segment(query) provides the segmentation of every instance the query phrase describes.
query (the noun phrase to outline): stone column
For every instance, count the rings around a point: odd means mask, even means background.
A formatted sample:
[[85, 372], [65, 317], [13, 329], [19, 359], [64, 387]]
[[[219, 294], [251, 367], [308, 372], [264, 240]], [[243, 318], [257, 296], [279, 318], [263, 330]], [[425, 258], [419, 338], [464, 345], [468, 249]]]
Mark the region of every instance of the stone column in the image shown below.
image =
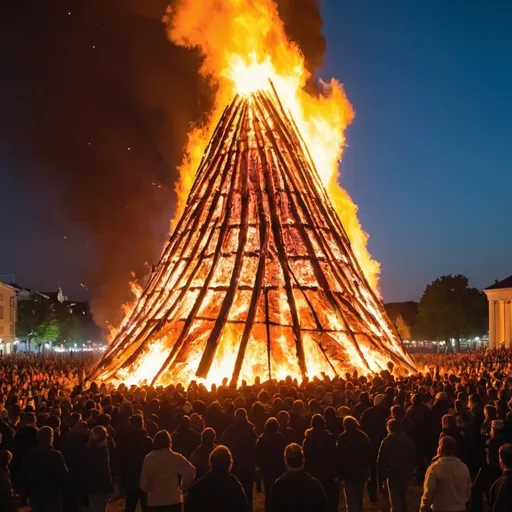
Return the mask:
[[500, 344], [505, 341], [505, 300], [499, 300], [498, 303], [497, 327], [498, 335], [497, 343]]
[[504, 299], [504, 317], [503, 322], [504, 320], [504, 339], [506, 348], [511, 348], [511, 319], [512, 321], [511, 305], [510, 301]]
[[489, 349], [496, 349], [496, 333], [495, 312], [495, 301], [490, 299], [489, 300]]

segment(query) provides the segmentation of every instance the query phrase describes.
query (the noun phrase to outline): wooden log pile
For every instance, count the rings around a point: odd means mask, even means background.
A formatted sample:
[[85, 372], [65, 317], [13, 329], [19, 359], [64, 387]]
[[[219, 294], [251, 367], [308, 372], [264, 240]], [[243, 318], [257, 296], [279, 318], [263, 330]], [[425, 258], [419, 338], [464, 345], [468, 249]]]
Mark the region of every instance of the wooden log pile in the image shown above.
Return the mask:
[[165, 349], [149, 379], [153, 384], [174, 382], [197, 377], [209, 379], [213, 366], [234, 382], [262, 373], [262, 379], [282, 376], [283, 372], [299, 377], [312, 376], [320, 370], [334, 376], [355, 368], [368, 373], [384, 369], [388, 360], [410, 372], [415, 365], [405, 350], [379, 299], [368, 284], [354, 255], [347, 235], [335, 211], [294, 122], [272, 90], [236, 97], [225, 110], [200, 164], [183, 214], [136, 305], [90, 378], [116, 379], [143, 361], [154, 343], [159, 342]]

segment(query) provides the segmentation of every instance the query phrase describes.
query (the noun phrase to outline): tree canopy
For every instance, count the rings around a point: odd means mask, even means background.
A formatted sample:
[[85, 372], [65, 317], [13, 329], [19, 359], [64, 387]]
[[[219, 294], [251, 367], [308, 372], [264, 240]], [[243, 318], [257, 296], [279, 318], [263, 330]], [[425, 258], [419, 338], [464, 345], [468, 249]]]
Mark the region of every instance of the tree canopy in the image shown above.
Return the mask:
[[416, 335], [432, 339], [447, 341], [452, 338], [457, 339], [481, 336], [487, 332], [487, 319], [488, 309], [485, 294], [476, 288], [470, 287], [468, 278], [463, 275], [446, 275], [435, 280], [426, 287], [419, 304], [418, 318], [415, 327]]

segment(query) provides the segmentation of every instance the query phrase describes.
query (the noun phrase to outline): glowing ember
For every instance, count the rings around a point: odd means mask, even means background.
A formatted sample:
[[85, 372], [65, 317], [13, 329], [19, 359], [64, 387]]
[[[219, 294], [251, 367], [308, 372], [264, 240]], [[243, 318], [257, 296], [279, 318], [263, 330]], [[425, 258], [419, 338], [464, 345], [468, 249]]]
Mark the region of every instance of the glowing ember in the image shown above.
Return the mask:
[[355, 205], [337, 183], [338, 165], [344, 142], [343, 132], [354, 113], [337, 81], [324, 86], [326, 96], [313, 98], [302, 90], [308, 76], [300, 50], [288, 40], [272, 0], [206, 0], [202, 2], [183, 0], [166, 17], [171, 39], [178, 44], [199, 48], [204, 56], [202, 73], [217, 85], [216, 105], [208, 125], [191, 131], [177, 189], [180, 218], [157, 266], [91, 378], [160, 384], [195, 379], [219, 383], [225, 376], [233, 381], [307, 376], [340, 374], [354, 368], [366, 373], [386, 368], [388, 360], [408, 371], [414, 368], [373, 289], [379, 268], [366, 251], [366, 237], [357, 220]]

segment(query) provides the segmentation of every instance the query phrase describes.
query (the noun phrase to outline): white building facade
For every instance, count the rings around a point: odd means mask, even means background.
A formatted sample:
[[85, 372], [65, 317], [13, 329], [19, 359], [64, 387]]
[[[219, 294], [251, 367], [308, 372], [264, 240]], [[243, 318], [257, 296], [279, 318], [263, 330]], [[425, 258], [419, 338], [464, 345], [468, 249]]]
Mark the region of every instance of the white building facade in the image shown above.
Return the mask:
[[508, 348], [512, 348], [512, 275], [507, 278], [498, 282], [484, 290], [487, 296], [489, 304], [489, 348], [498, 348], [503, 347]]
[[0, 353], [5, 355], [12, 352], [14, 347], [16, 332], [15, 333], [16, 326], [17, 298], [15, 289], [10, 286], [0, 282]]

